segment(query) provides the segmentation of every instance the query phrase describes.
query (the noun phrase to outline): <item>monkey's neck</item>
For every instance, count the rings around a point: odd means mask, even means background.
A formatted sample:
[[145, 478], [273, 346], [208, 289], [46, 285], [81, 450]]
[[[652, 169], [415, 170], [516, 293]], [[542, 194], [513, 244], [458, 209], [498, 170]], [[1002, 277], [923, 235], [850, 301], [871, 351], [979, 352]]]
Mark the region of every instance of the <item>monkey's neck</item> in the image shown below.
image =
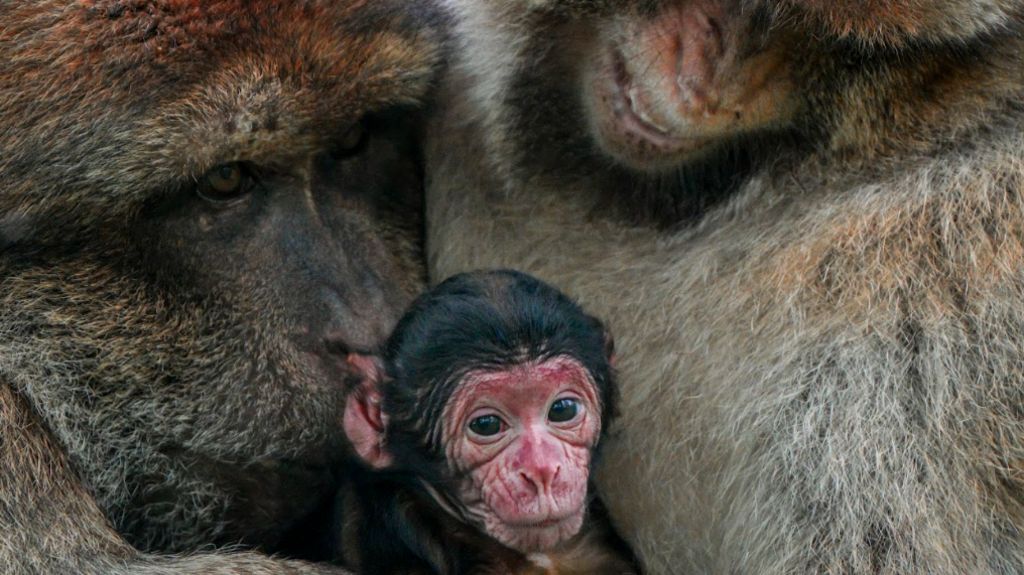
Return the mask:
[[411, 474], [395, 474], [363, 470], [354, 476], [353, 490], [359, 509], [359, 571], [370, 573], [428, 573], [442, 575], [463, 575], [485, 573], [501, 574], [524, 573], [529, 562], [525, 556], [496, 542], [465, 521], [440, 489], [427, 484]]

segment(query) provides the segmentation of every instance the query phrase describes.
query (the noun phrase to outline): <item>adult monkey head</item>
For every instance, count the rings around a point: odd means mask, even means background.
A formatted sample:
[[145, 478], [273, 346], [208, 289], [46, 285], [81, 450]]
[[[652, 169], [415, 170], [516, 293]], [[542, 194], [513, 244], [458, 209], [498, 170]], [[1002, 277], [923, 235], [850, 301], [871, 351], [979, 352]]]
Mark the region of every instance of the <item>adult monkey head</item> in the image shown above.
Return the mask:
[[[27, 451], [37, 438], [54, 467], [37, 475], [0, 462], [0, 497], [7, 526], [35, 541], [30, 549], [4, 544], [0, 563], [45, 571], [91, 572], [89, 557], [99, 562], [116, 543], [91, 549], [81, 539], [102, 527], [72, 513], [84, 504], [70, 468], [127, 542], [146, 551], [194, 551], [210, 544], [242, 542], [271, 550], [330, 493], [332, 455], [345, 440], [340, 421], [346, 353], [376, 345], [421, 286], [419, 168], [412, 140], [413, 107], [428, 87], [437, 53], [428, 15], [403, 10], [403, 2], [51, 1], [4, 4], [0, 11], [0, 274], [0, 374], [5, 423], [16, 419], [8, 410], [31, 409], [38, 435], [19, 439]], [[52, 535], [33, 531], [43, 509], [62, 519]]]
[[[732, 0], [474, 2], [445, 0], [462, 23], [459, 35], [472, 45], [473, 56], [461, 62], [475, 80], [464, 88], [492, 129], [487, 142], [501, 168], [522, 180], [540, 174], [556, 182], [588, 173], [607, 183], [599, 189], [630, 189], [628, 214], [670, 225], [701, 215], [709, 205], [726, 197], [764, 160], [776, 161], [784, 150], [823, 143], [836, 148], [878, 146], [878, 140], [861, 139], [866, 99], [884, 102], [907, 81], [886, 67], [863, 66], [933, 49], [934, 66], [919, 73], [936, 75], [937, 85], [950, 81], [941, 71], [958, 46], [967, 48], [1006, 27], [1021, 4], [1014, 0], [935, 2], [843, 2]], [[925, 110], [892, 110], [907, 122]], [[476, 34], [493, 36], [496, 41], [486, 44]]]
[[[467, 59], [466, 64], [481, 80], [470, 87], [470, 96], [488, 105], [488, 120], [501, 126], [490, 143], [506, 161], [504, 167], [525, 177], [537, 170], [557, 179], [572, 173], [601, 173], [614, 187], [665, 188], [664, 181], [677, 175], [681, 166], [694, 165], [704, 181], [716, 178], [716, 187], [726, 187], [748, 162], [752, 142], [790, 130], [800, 101], [792, 86], [792, 63], [779, 38], [768, 35], [771, 21], [766, 10], [730, 0], [702, 0], [682, 2], [483, 2], [470, 5], [451, 0], [471, 35], [473, 22], [505, 21], [506, 28], [486, 31], [507, 40], [520, 35], [512, 50], [498, 49]], [[679, 201], [678, 209], [694, 209], [691, 198]], [[700, 186], [683, 184], [692, 193]]]

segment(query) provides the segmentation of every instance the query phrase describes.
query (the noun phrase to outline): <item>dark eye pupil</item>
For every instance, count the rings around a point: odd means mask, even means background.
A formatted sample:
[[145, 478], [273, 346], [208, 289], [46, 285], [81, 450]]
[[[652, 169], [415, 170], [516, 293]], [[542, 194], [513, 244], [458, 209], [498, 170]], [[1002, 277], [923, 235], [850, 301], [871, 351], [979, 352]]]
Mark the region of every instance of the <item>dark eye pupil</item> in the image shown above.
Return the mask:
[[361, 123], [357, 123], [344, 134], [339, 143], [342, 152], [353, 152], [359, 148], [364, 141], [366, 135], [366, 131], [364, 127]]
[[572, 399], [565, 398], [557, 400], [553, 403], [549, 411], [548, 417], [551, 422], [564, 422], [572, 420], [577, 414], [578, 410], [578, 403]]
[[481, 436], [493, 436], [501, 431], [501, 421], [496, 415], [487, 415], [476, 418], [470, 422], [469, 427], [471, 431]]
[[230, 163], [214, 167], [205, 175], [199, 187], [199, 192], [201, 196], [214, 201], [231, 199], [240, 195], [245, 191], [245, 175], [239, 163]]
[[208, 179], [211, 186], [218, 191], [223, 192], [231, 192], [238, 188], [241, 182], [241, 173], [239, 168], [234, 165], [226, 165], [217, 167], [213, 170]]

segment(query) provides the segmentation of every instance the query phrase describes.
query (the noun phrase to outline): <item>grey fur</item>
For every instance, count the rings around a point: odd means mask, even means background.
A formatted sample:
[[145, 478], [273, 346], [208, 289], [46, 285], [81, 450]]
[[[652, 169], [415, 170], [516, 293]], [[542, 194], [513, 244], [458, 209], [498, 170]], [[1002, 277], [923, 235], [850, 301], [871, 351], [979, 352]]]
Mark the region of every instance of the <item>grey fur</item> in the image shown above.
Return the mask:
[[[912, 40], [929, 39], [910, 48], [864, 47], [848, 52], [803, 12], [780, 9], [772, 34], [789, 33], [802, 101], [799, 147], [779, 142], [729, 199], [705, 212], [697, 223], [666, 228], [621, 219], [607, 207], [606, 173], [533, 169], [517, 146], [524, 111], [506, 98], [517, 74], [530, 67], [539, 2], [448, 0], [457, 18], [458, 55], [428, 145], [428, 245], [434, 278], [474, 268], [513, 267], [538, 275], [574, 295], [616, 333], [623, 397], [622, 416], [599, 473], [599, 488], [619, 528], [652, 574], [706, 573], [731, 574], [859, 573], [1024, 574], [1024, 149], [1024, 23], [1018, 2], [877, 2], [895, 11], [920, 6], [943, 17]], [[942, 9], [987, 12], [999, 25], [952, 27]], [[876, 38], [857, 23], [847, 30], [872, 45]]]

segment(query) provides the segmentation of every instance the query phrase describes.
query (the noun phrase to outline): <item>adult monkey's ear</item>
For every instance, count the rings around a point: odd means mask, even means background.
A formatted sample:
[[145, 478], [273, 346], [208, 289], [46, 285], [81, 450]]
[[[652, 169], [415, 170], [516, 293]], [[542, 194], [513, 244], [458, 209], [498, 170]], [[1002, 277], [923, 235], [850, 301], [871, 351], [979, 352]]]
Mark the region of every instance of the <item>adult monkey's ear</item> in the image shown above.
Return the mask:
[[348, 393], [343, 418], [343, 428], [355, 452], [366, 464], [375, 469], [382, 469], [391, 465], [393, 459], [384, 446], [387, 421], [387, 414], [382, 411], [382, 388], [385, 378], [383, 366], [380, 359], [376, 357], [352, 353], [347, 358], [347, 362], [359, 376], [360, 380]]

